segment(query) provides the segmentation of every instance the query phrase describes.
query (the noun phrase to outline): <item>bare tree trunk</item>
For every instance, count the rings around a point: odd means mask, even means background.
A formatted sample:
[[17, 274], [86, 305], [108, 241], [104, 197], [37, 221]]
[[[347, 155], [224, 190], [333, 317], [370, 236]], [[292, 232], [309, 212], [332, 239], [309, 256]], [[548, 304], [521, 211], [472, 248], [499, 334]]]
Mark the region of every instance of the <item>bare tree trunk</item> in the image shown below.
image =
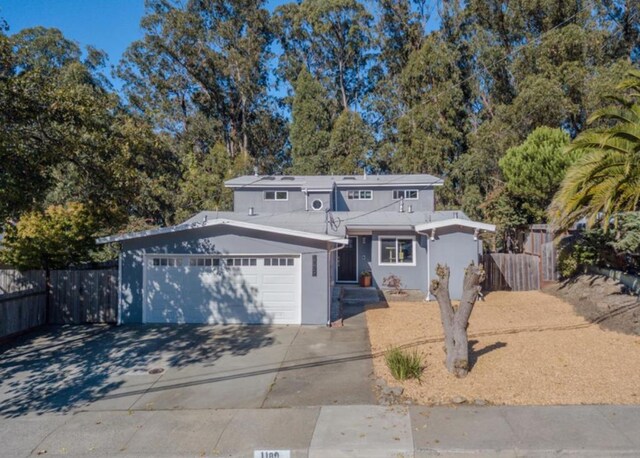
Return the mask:
[[438, 278], [431, 281], [430, 290], [438, 302], [441, 314], [441, 319], [445, 335], [445, 344], [444, 348], [446, 353], [445, 365], [449, 371], [459, 378], [467, 376], [469, 369], [468, 344], [467, 329], [470, 316], [481, 289], [480, 283], [484, 280], [485, 274], [483, 266], [477, 266], [472, 262], [465, 270], [462, 299], [456, 309], [452, 304], [449, 290], [450, 268], [446, 265], [437, 264], [436, 271]]
[[343, 109], [348, 111], [348, 103], [346, 94], [343, 70], [343, 62], [339, 60], [339, 81], [342, 100]]

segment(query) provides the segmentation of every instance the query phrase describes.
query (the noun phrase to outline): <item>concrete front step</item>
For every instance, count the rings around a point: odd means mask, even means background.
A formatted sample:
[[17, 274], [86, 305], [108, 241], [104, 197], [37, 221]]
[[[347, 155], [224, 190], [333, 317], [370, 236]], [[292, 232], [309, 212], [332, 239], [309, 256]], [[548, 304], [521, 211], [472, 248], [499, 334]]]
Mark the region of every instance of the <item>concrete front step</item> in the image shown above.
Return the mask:
[[344, 303], [348, 303], [352, 304], [357, 303], [361, 303], [363, 304], [380, 301], [380, 297], [378, 289], [374, 288], [364, 288], [360, 287], [345, 286], [343, 289], [342, 300]]

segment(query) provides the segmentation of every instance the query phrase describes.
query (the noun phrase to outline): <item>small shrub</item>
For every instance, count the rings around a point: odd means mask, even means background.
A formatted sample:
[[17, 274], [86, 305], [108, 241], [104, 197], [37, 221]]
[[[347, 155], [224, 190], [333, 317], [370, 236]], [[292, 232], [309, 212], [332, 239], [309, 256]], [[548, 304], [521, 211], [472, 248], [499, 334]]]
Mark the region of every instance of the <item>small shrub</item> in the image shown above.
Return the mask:
[[392, 293], [398, 295], [403, 294], [402, 283], [401, 278], [396, 275], [392, 274], [387, 277], [383, 277], [383, 286], [393, 289]]
[[416, 350], [409, 352], [396, 347], [392, 347], [385, 354], [385, 361], [393, 376], [398, 380], [406, 380], [410, 378], [414, 378], [420, 381], [422, 373], [424, 369], [423, 358], [421, 354]]

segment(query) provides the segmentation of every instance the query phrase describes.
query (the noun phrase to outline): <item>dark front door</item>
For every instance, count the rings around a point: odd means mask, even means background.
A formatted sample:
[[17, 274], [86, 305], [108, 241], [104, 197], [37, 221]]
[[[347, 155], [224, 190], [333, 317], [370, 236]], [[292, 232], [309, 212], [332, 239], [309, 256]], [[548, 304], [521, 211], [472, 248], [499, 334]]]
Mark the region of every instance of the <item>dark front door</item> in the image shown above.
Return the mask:
[[337, 282], [358, 282], [357, 261], [357, 241], [357, 237], [349, 237], [349, 245], [338, 251], [337, 268]]

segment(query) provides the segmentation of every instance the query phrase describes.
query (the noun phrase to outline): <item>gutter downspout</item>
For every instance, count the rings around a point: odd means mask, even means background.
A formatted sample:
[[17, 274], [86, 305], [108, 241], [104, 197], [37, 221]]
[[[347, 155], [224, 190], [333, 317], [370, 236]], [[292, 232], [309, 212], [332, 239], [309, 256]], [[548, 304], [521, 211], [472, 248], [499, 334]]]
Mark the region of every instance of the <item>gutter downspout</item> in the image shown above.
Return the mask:
[[328, 271], [328, 299], [327, 310], [328, 312], [327, 327], [330, 327], [331, 323], [331, 307], [333, 299], [332, 291], [333, 285], [331, 279], [331, 267], [332, 269], [331, 256], [332, 254], [347, 247], [349, 245], [342, 245], [332, 249], [327, 250], [328, 257], [328, 261], [327, 265]]
[[430, 243], [430, 237], [428, 236], [422, 235], [426, 237], [427, 243], [427, 293], [425, 299], [427, 302], [431, 301], [430, 285], [431, 281], [431, 265], [430, 260], [431, 256]]
[[427, 293], [424, 301], [431, 302], [431, 294], [429, 289], [431, 281], [431, 246], [430, 248], [431, 241], [429, 235], [421, 232], [417, 232], [422, 236], [426, 237], [427, 243]]

